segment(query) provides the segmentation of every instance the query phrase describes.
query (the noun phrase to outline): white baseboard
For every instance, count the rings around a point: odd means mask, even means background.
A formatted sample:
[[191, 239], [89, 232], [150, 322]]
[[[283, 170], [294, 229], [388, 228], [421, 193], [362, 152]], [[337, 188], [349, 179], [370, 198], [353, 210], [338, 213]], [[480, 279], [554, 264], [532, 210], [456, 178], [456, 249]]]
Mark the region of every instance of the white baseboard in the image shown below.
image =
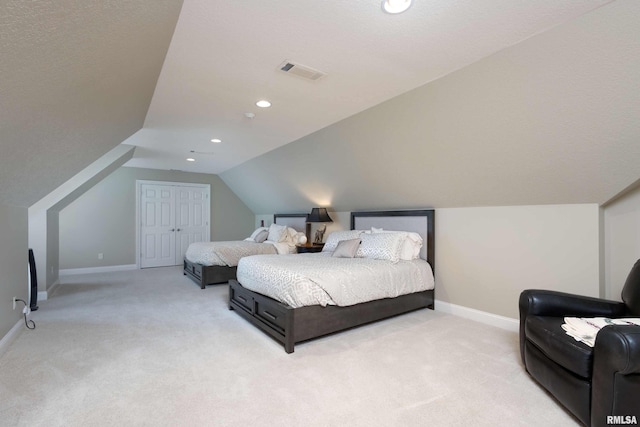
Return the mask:
[[486, 312], [462, 306], [440, 301], [436, 299], [435, 302], [435, 310], [462, 317], [482, 323], [497, 327], [503, 329], [515, 332], [519, 332], [519, 320]]
[[58, 278], [47, 290], [43, 291], [38, 291], [37, 298], [38, 301], [46, 301], [49, 297], [53, 295], [54, 291], [56, 290], [60, 283], [60, 282]]
[[60, 277], [76, 275], [96, 273], [105, 273], [119, 271], [134, 270], [138, 269], [136, 264], [131, 264], [129, 265], [121, 265], [98, 267], [81, 268], [69, 269], [65, 269], [59, 270], [59, 275]]
[[[98, 267], [67, 269], [59, 270], [59, 277], [63, 277], [76, 275], [96, 273], [104, 273], [129, 270], [135, 270], [138, 268], [136, 264], [132, 264], [128, 265], [122, 265]], [[54, 292], [60, 283], [59, 278], [47, 290], [38, 292], [38, 301], [45, 301], [52, 296]]]
[[22, 331], [21, 327], [24, 323], [21, 318], [9, 331], [0, 341], [0, 357], [6, 352], [10, 345], [18, 336]]

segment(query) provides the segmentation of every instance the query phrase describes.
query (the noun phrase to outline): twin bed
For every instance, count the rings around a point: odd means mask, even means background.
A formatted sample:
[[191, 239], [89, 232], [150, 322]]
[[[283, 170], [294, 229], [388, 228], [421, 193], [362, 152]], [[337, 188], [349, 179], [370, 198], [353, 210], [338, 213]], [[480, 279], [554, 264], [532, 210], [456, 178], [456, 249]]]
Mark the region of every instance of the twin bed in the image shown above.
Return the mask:
[[[236, 274], [238, 262], [241, 258], [252, 255], [284, 253], [287, 245], [274, 242], [261, 243], [242, 241], [230, 241], [228, 242], [201, 242], [190, 245], [184, 260], [183, 273], [194, 281], [203, 289], [208, 285], [223, 283], [236, 278]], [[299, 232], [304, 232], [307, 214], [274, 214], [274, 224], [291, 228]], [[295, 251], [295, 245], [289, 245], [289, 252]]]
[[[336, 247], [330, 235], [325, 246], [326, 252], [278, 256], [270, 255], [244, 257], [239, 262], [236, 279], [229, 280], [229, 308], [282, 344], [287, 353], [292, 353], [296, 343], [422, 308], [434, 308], [434, 291], [433, 270], [435, 260], [434, 210], [412, 210], [403, 211], [352, 212], [351, 217], [351, 232], [342, 232], [346, 240], [356, 241], [353, 254], [338, 258], [333, 254], [347, 246], [349, 242]], [[399, 259], [397, 255], [409, 235], [419, 235], [423, 243], [420, 248], [416, 247], [413, 257]], [[401, 238], [388, 230], [405, 232]], [[385, 250], [393, 245], [393, 250]]]

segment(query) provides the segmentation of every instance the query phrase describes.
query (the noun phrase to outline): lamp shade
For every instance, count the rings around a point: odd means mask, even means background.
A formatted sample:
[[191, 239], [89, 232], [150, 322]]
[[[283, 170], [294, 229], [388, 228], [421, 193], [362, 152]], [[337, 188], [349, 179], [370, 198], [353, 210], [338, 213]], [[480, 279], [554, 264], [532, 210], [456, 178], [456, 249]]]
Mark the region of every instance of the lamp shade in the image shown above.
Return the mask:
[[328, 213], [326, 208], [312, 208], [312, 209], [311, 213], [307, 215], [307, 219], [306, 222], [333, 222]]

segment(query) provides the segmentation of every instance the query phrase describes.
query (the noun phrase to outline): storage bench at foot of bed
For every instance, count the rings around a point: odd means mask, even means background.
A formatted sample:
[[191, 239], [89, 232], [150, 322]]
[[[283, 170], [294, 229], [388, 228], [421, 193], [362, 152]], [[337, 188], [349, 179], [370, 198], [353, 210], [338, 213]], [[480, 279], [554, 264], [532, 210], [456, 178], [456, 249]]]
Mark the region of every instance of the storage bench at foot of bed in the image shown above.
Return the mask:
[[323, 307], [318, 305], [292, 308], [266, 296], [256, 293], [244, 288], [237, 280], [229, 280], [229, 309], [234, 310], [242, 317], [284, 345], [286, 353], [293, 353], [295, 344], [307, 340], [423, 308], [434, 308], [434, 291], [430, 290], [404, 295], [394, 298], [387, 298], [354, 305], [346, 307], [330, 306]]
[[233, 267], [225, 266], [205, 266], [201, 264], [193, 263], [185, 259], [184, 264], [183, 274], [189, 277], [203, 289], [208, 285], [212, 284], [225, 283], [232, 279], [236, 278], [237, 265]]

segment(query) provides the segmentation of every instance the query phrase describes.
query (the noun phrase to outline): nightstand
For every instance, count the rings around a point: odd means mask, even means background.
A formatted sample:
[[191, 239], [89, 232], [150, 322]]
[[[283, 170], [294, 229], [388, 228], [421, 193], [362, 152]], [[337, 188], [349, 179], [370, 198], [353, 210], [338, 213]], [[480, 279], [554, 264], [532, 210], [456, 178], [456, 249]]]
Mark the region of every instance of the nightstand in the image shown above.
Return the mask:
[[324, 246], [324, 244], [307, 244], [309, 243], [302, 245], [296, 245], [297, 253], [312, 253], [321, 252]]

